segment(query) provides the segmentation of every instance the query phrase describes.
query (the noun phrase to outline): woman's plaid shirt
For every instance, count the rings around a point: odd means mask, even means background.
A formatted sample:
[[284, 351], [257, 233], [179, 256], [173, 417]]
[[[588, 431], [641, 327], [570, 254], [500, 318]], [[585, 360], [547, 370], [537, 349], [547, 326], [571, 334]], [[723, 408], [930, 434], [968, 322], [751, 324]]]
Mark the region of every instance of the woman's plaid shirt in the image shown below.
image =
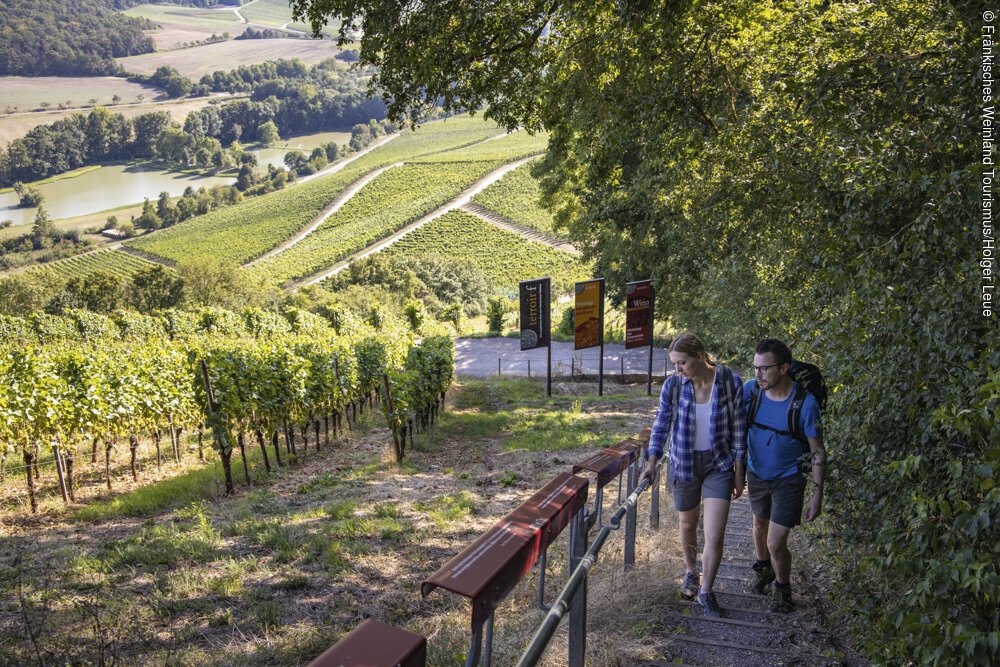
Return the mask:
[[[668, 433], [672, 435], [669, 454], [673, 478], [679, 482], [692, 482], [694, 477], [693, 469], [695, 424], [695, 411], [694, 388], [692, 381], [675, 374], [665, 382], [661, 390], [659, 406], [652, 428], [646, 456], [662, 456]], [[712, 400], [710, 433], [714, 462], [717, 471], [723, 472], [732, 469], [734, 461], [746, 461], [747, 455], [746, 430], [746, 417], [743, 398], [743, 385], [741, 377], [720, 364], [715, 375], [715, 389]], [[676, 411], [677, 419], [673, 419], [674, 411], [671, 402], [671, 384], [681, 380], [681, 390]], [[726, 384], [727, 379], [730, 385], [727, 391]]]

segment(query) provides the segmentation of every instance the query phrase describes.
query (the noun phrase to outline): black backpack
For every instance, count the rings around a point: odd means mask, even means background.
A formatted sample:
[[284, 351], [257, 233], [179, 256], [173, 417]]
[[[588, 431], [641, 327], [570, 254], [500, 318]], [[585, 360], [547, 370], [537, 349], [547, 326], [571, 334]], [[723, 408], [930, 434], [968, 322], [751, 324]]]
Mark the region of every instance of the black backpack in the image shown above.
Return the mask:
[[776, 432], [780, 435], [790, 435], [799, 441], [802, 445], [804, 454], [810, 452], [807, 438], [801, 427], [801, 418], [802, 407], [808, 394], [812, 394], [819, 404], [821, 411], [825, 408], [828, 391], [819, 368], [815, 365], [799, 361], [793, 360], [789, 372], [789, 376], [795, 383], [795, 390], [791, 406], [788, 411], [788, 430], [775, 429], [756, 422], [755, 419], [761, 403], [761, 393], [759, 385], [755, 380], [751, 392], [750, 408], [748, 415], [748, 424]]

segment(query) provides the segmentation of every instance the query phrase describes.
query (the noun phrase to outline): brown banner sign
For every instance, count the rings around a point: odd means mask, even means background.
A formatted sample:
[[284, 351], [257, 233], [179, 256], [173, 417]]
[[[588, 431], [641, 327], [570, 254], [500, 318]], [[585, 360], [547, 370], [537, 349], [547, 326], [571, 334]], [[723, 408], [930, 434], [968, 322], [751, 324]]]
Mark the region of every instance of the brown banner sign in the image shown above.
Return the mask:
[[653, 298], [652, 284], [650, 280], [644, 280], [626, 284], [626, 316], [625, 349], [631, 349], [650, 345], [652, 332]]
[[576, 350], [585, 349], [601, 345], [603, 334], [603, 314], [604, 280], [599, 279], [576, 283], [574, 319], [575, 345]]
[[550, 278], [540, 279], [520, 282], [520, 327], [521, 331], [520, 348], [523, 351], [550, 346]]
[[472, 599], [472, 626], [474, 630], [482, 625], [539, 558], [586, 502], [588, 480], [562, 472], [518, 508], [496, 524], [464, 550], [449, 561], [422, 584], [421, 591], [424, 597], [438, 587]]

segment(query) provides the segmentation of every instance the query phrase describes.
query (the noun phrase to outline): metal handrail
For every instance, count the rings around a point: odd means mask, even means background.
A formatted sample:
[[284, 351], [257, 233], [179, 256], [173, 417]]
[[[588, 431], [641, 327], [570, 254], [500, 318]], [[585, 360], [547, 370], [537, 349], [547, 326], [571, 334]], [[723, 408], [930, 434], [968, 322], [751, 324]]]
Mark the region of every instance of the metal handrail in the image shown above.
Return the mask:
[[600, 551], [611, 532], [620, 528], [622, 520], [631, 509], [635, 507], [641, 494], [659, 479], [659, 475], [666, 457], [662, 457], [656, 466], [654, 475], [638, 484], [632, 492], [609, 519], [609, 524], [603, 527], [574, 570], [566, 584], [556, 599], [518, 662], [516, 667], [534, 667], [545, 652], [562, 619], [571, 608], [572, 600], [587, 580], [591, 567], [595, 564]]

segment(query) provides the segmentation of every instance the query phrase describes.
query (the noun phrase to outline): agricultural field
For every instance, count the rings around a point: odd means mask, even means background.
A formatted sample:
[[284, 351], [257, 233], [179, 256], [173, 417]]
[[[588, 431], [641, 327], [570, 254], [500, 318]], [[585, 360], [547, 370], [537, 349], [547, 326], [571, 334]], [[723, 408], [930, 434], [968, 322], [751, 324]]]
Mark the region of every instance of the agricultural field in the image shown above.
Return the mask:
[[[287, 0], [257, 0], [240, 8], [240, 12], [246, 19], [252, 23], [274, 27], [282, 27], [307, 33], [311, 33], [311, 27], [305, 23], [292, 22], [292, 13]], [[336, 35], [339, 30], [341, 21], [331, 20], [324, 29], [324, 35]]]
[[547, 134], [531, 136], [521, 130], [510, 134], [490, 137], [488, 141], [482, 141], [469, 146], [443, 151], [437, 151], [412, 160], [416, 162], [466, 162], [499, 161], [508, 162], [544, 152], [547, 145]]
[[497, 166], [497, 162], [464, 163], [409, 164], [386, 171], [368, 184], [317, 229], [291, 248], [259, 263], [249, 270], [266, 275], [278, 282], [306, 278], [350, 256], [436, 209], [455, 197]]
[[378, 168], [428, 152], [446, 150], [478, 141], [498, 133], [495, 125], [466, 117], [459, 117], [427, 124], [415, 131], [403, 130], [401, 136], [371, 151], [338, 173], [209, 213], [148, 236], [128, 242], [128, 245], [171, 261], [178, 261], [188, 258], [208, 258], [242, 264], [279, 245], [309, 224], [318, 213], [348, 185], [361, 176]]
[[234, 30], [238, 29], [243, 23], [231, 7], [220, 9], [212, 9], [166, 5], [144, 4], [127, 9], [123, 13], [129, 16], [148, 19], [159, 25], [206, 29], [220, 34], [227, 31], [234, 35]]
[[28, 269], [33, 272], [54, 275], [62, 279], [79, 278], [98, 271], [108, 273], [123, 279], [128, 279], [138, 272], [157, 264], [120, 250], [110, 249], [102, 249], [52, 262]]
[[183, 75], [193, 80], [198, 80], [204, 75], [220, 70], [233, 69], [240, 65], [254, 64], [281, 58], [287, 59], [298, 58], [309, 66], [335, 56], [339, 51], [334, 42], [327, 40], [297, 39], [257, 39], [253, 40], [233, 40], [167, 52], [158, 52], [115, 59], [128, 72], [150, 75], [159, 67], [166, 65], [173, 66]]
[[[151, 94], [143, 94], [147, 101], [138, 104], [135, 98], [123, 98], [123, 104], [106, 107], [112, 112], [130, 118], [150, 112], [165, 111], [171, 114], [173, 120], [182, 123], [189, 112], [203, 108], [211, 103], [235, 98], [238, 96], [217, 96], [178, 100], [169, 100], [153, 102], [148, 101], [160, 92], [156, 88], [150, 88]], [[28, 113], [18, 113], [10, 115], [0, 115], [0, 146], [24, 136], [34, 127], [53, 123], [73, 113], [88, 113], [90, 109], [79, 109], [75, 111], [55, 111]]]
[[554, 219], [550, 211], [539, 203], [541, 192], [538, 181], [530, 174], [534, 161], [525, 164], [510, 172], [501, 179], [473, 197], [473, 202], [518, 223], [560, 238], [567, 238], [565, 231], [554, 229]]
[[[9, 77], [0, 77], [0, 111], [9, 110], [24, 112], [42, 108], [44, 104], [54, 109], [60, 105], [69, 108], [112, 104], [116, 95], [123, 102], [134, 102], [140, 94], [150, 100], [160, 95], [160, 90], [154, 87], [131, 82], [119, 77]], [[52, 122], [57, 119], [46, 117], [45, 122]]]
[[578, 257], [538, 242], [530, 241], [516, 234], [496, 227], [477, 217], [462, 211], [451, 211], [409, 234], [382, 252], [391, 257], [426, 257], [435, 255], [472, 260], [499, 290], [506, 292], [516, 292], [518, 281], [548, 276], [553, 279], [553, 291], [590, 277], [591, 268]]

